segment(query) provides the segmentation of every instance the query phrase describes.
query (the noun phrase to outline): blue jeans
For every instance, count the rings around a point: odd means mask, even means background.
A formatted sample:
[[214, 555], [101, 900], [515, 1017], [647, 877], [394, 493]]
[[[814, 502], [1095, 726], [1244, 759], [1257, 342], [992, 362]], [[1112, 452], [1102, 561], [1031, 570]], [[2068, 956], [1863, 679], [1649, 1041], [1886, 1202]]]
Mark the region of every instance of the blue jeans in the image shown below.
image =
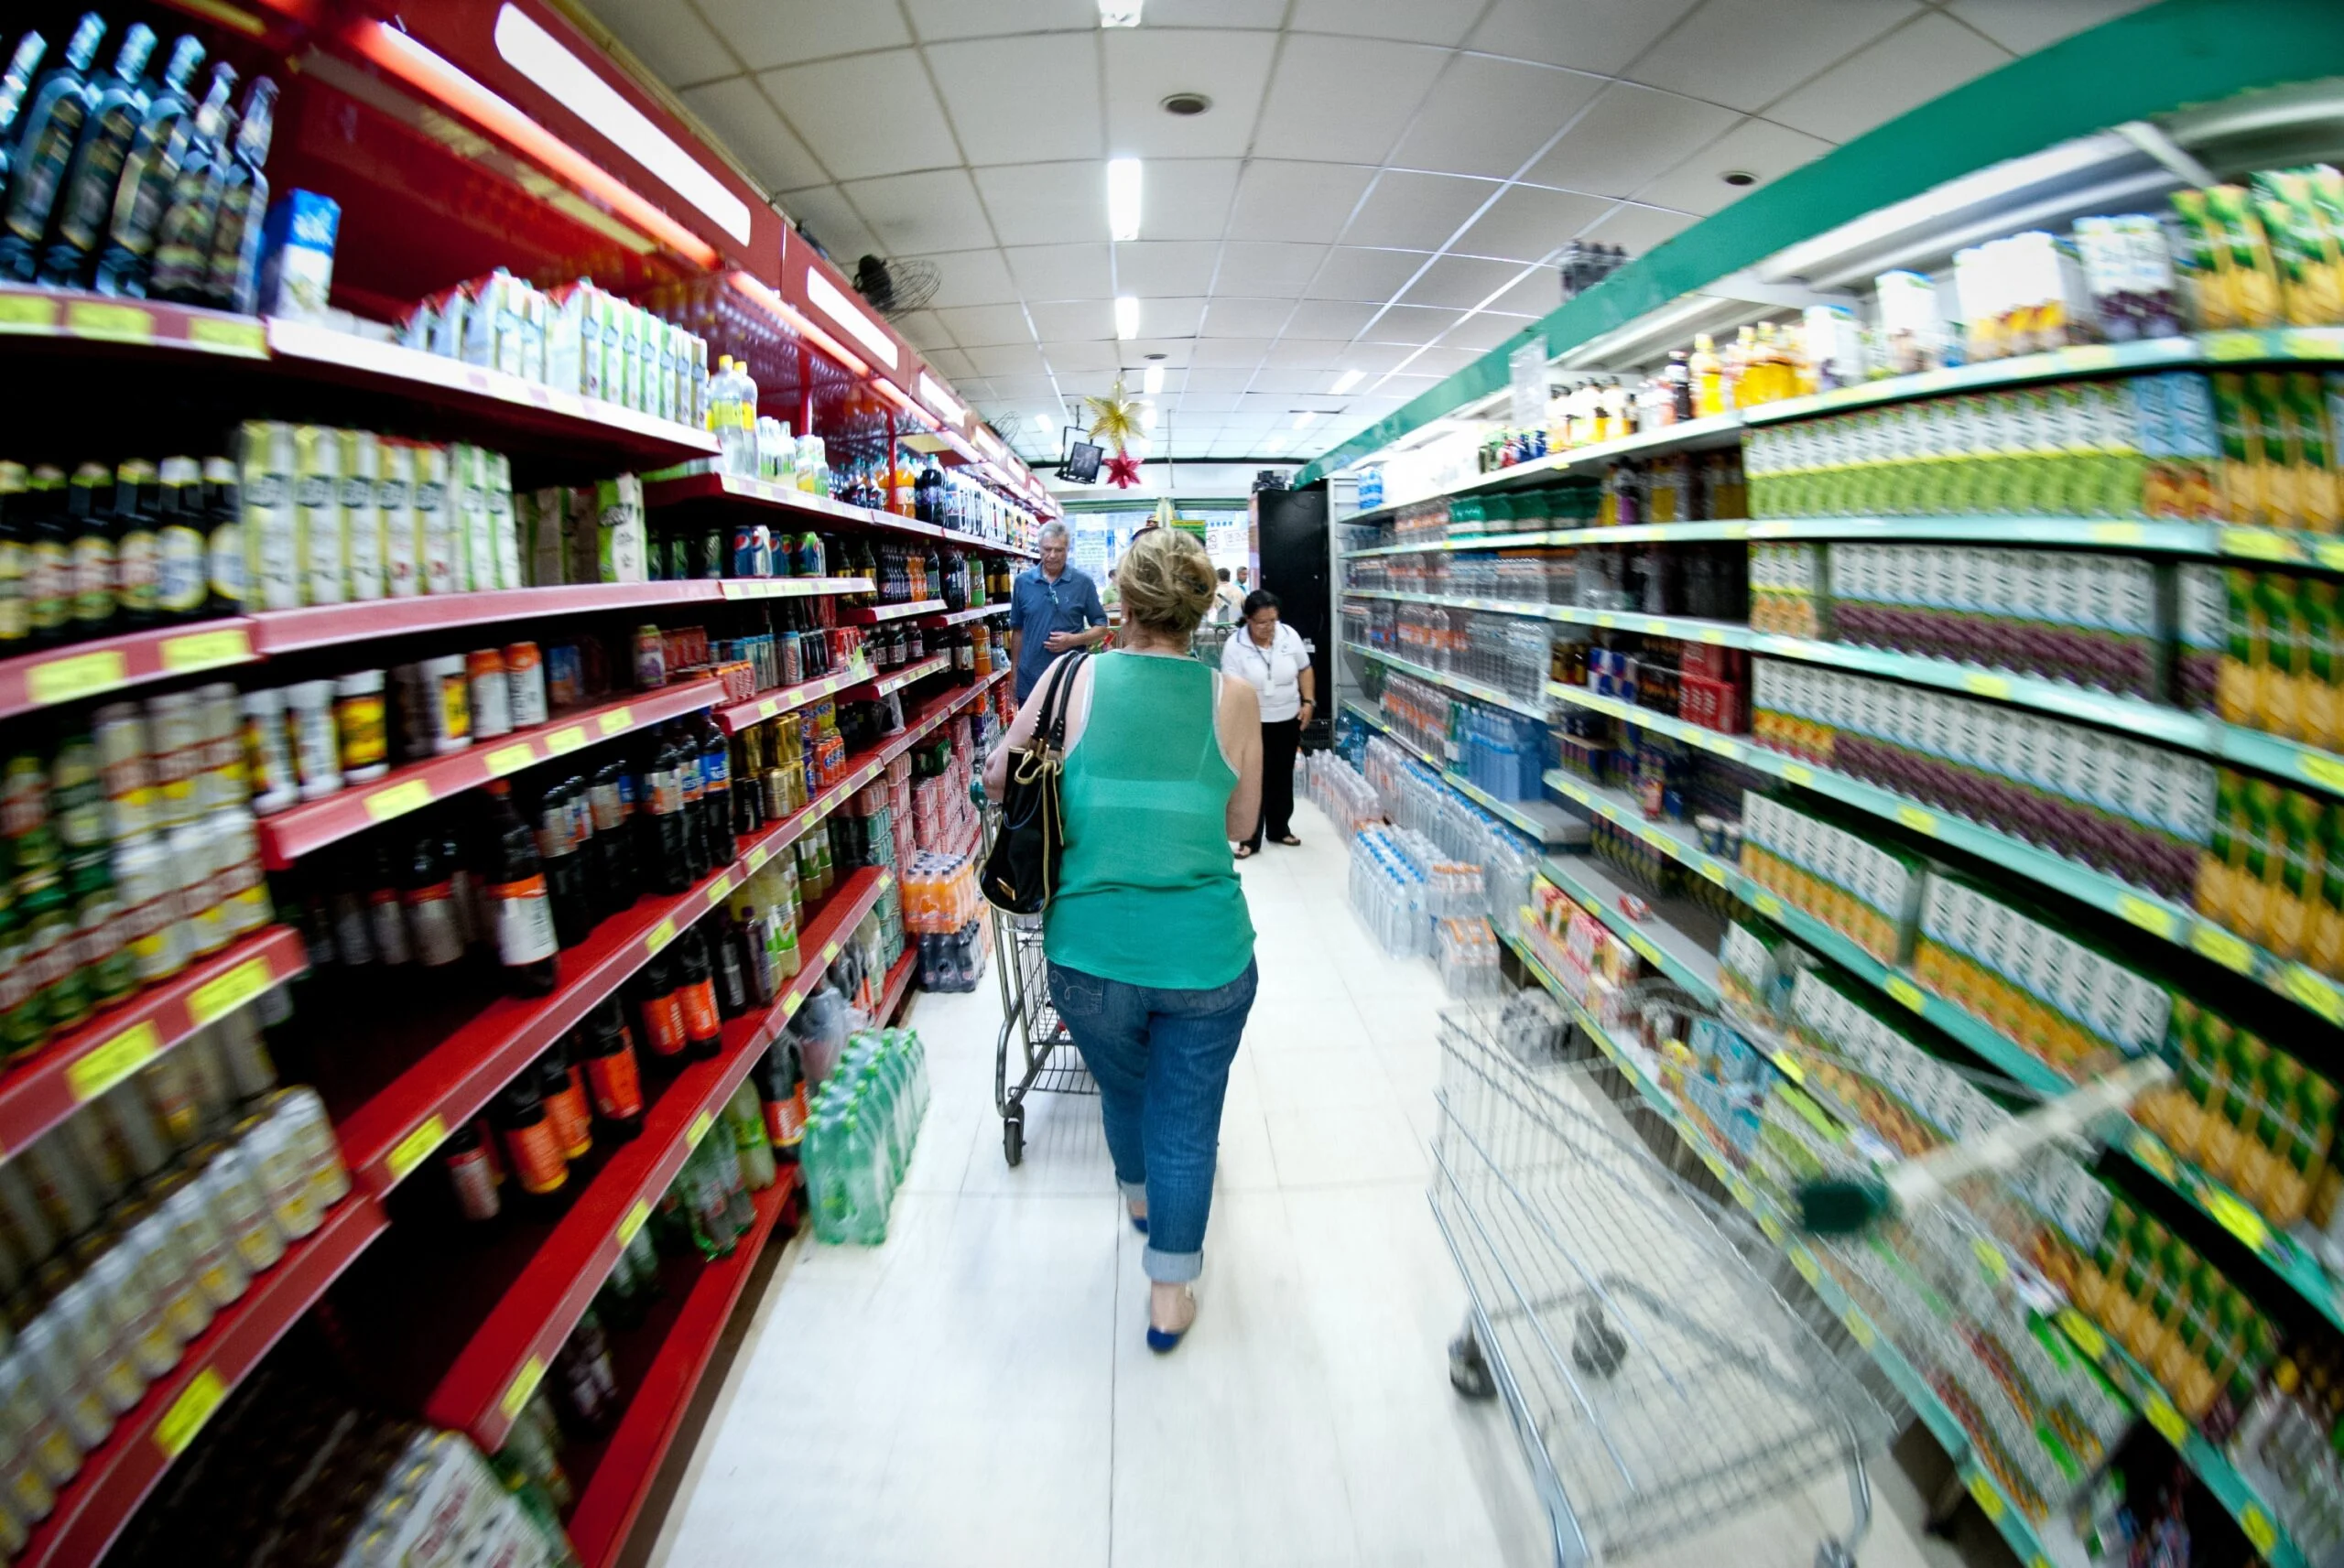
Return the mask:
[[1199, 1277], [1217, 1157], [1218, 1132], [1229, 1072], [1256, 990], [1257, 971], [1251, 961], [1237, 980], [1211, 989], [1165, 989], [1109, 980], [1052, 962], [1047, 968], [1051, 1000], [1100, 1087], [1103, 1125], [1119, 1184], [1127, 1198], [1145, 1198], [1149, 1227], [1144, 1270], [1152, 1281], [1182, 1283]]

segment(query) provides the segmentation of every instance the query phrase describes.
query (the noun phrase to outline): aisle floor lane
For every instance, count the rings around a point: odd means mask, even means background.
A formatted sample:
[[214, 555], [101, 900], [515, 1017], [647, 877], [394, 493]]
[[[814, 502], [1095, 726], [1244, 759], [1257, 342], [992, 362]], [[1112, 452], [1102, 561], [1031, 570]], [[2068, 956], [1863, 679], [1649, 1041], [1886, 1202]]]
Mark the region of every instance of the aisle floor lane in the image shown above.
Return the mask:
[[[1429, 963], [1384, 956], [1347, 910], [1347, 852], [1325, 818], [1306, 805], [1296, 815], [1301, 849], [1272, 845], [1243, 868], [1263, 967], [1258, 1000], [1231, 1076], [1198, 1328], [1168, 1358], [1145, 1350], [1142, 1240], [1123, 1221], [1093, 1098], [1030, 1098], [1025, 1164], [1005, 1167], [992, 1091], [1000, 993], [991, 972], [969, 996], [919, 995], [910, 1015], [929, 1048], [934, 1098], [884, 1247], [855, 1249], [797, 1242], [761, 1300], [648, 1559], [655, 1568], [1545, 1568], [1552, 1552], [1519, 1444], [1500, 1409], [1460, 1400], [1447, 1383], [1445, 1348], [1463, 1310], [1464, 1290], [1426, 1203], [1443, 991]], [[1829, 1480], [1759, 1519], [1636, 1563], [1807, 1564], [1818, 1530], [1845, 1519], [1844, 1489]], [[1959, 1560], [1939, 1544], [1924, 1555], [1887, 1512], [1861, 1557], [1868, 1568], [1942, 1568]]]

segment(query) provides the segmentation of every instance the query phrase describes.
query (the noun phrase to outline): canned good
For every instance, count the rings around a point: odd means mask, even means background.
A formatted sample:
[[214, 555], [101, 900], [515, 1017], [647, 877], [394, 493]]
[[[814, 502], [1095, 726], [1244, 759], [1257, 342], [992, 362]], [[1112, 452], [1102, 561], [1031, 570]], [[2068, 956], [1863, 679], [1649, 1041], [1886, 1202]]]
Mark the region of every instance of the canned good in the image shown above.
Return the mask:
[[351, 1182], [320, 1098], [313, 1088], [298, 1085], [277, 1095], [272, 1121], [284, 1130], [299, 1162], [310, 1206], [320, 1215], [350, 1193]]
[[150, 757], [156, 783], [156, 825], [175, 826], [195, 816], [195, 779], [202, 765], [201, 722], [199, 706], [193, 693], [170, 693], [149, 697], [146, 708]]
[[666, 685], [665, 643], [663, 634], [656, 625], [646, 624], [637, 628], [634, 635], [634, 665], [636, 688], [646, 690], [658, 688]]
[[[287, 719], [301, 799], [308, 801], [319, 800], [340, 791], [343, 784], [340, 770], [340, 749], [333, 711], [334, 682], [329, 678], [298, 683], [285, 689]], [[174, 816], [174, 824], [190, 819], [185, 816]]]
[[[60, 1442], [53, 1443], [42, 1466], [54, 1484], [61, 1485], [80, 1470], [82, 1455], [103, 1442], [114, 1427], [114, 1412], [97, 1392], [92, 1367], [85, 1365], [79, 1339], [71, 1331], [61, 1297], [24, 1330], [16, 1353], [44, 1404], [59, 1422]], [[56, 1474], [63, 1456], [70, 1454], [71, 1463], [61, 1476]]]
[[503, 651], [508, 679], [511, 720], [516, 728], [528, 728], [548, 721], [548, 694], [543, 662], [537, 644], [522, 641], [509, 645]]
[[142, 1396], [147, 1380], [134, 1362], [129, 1343], [111, 1300], [112, 1292], [94, 1267], [58, 1293], [49, 1311], [55, 1314], [91, 1392], [103, 1406], [110, 1421], [133, 1409]]
[[544, 652], [548, 700], [552, 709], [562, 710], [577, 706], [582, 701], [584, 693], [583, 670], [580, 651], [576, 643], [556, 643]]
[[120, 702], [101, 707], [93, 716], [93, 732], [107, 805], [109, 836], [116, 841], [146, 831], [152, 823], [155, 805], [155, 785], [147, 751], [146, 731], [143, 716], [135, 703]]
[[190, 1181], [168, 1194], [160, 1207], [187, 1248], [192, 1278], [212, 1308], [216, 1312], [238, 1301], [249, 1285], [250, 1272], [199, 1183]]
[[112, 860], [117, 896], [123, 907], [123, 939], [136, 978], [141, 985], [154, 984], [179, 972], [187, 959], [186, 934], [180, 927], [179, 914], [179, 880], [166, 846], [158, 836], [146, 835], [116, 843]]
[[215, 863], [215, 836], [205, 823], [191, 823], [173, 829], [167, 841], [174, 875], [178, 881], [178, 908], [186, 950], [190, 957], [207, 956], [225, 946], [231, 935], [221, 903], [222, 884]]
[[270, 922], [273, 912], [258, 849], [255, 818], [250, 811], [241, 806], [230, 806], [215, 812], [206, 820], [214, 853], [214, 873], [219, 881], [220, 903], [231, 938], [245, 935]]
[[219, 682], [198, 688], [200, 766], [197, 793], [200, 810], [215, 810], [222, 806], [244, 804], [251, 791], [240, 736], [239, 696], [233, 683]]
[[161, 1303], [149, 1287], [143, 1256], [134, 1229], [94, 1262], [87, 1279], [103, 1296], [114, 1323], [118, 1355], [135, 1373], [141, 1387], [168, 1374], [179, 1361], [181, 1345], [164, 1322]]
[[424, 718], [429, 726], [433, 752], [445, 755], [469, 748], [473, 733], [470, 687], [465, 655], [450, 654], [423, 662], [418, 665]]
[[[291, 806], [299, 798], [286, 724], [285, 693], [280, 690], [257, 690], [244, 693], [242, 699], [244, 752], [251, 793], [251, 807], [256, 815], [269, 815]], [[160, 827], [158, 813], [154, 817]]]
[[159, 1206], [135, 1226], [131, 1239], [141, 1248], [147, 1286], [157, 1303], [166, 1328], [182, 1345], [192, 1341], [209, 1326], [216, 1311], [196, 1277], [195, 1254], [180, 1221], [167, 1209]]
[[514, 728], [506, 668], [502, 652], [494, 647], [473, 651], [467, 658], [466, 666], [470, 687], [472, 735], [483, 740], [505, 736]]
[[346, 675], [334, 683], [334, 720], [339, 741], [341, 772], [347, 782], [359, 783], [380, 777], [388, 771], [386, 722], [384, 694], [384, 671], [377, 669]]
[[201, 1184], [212, 1213], [247, 1273], [257, 1274], [273, 1266], [284, 1254], [287, 1240], [273, 1217], [255, 1173], [257, 1162], [240, 1146], [223, 1148], [206, 1169]]

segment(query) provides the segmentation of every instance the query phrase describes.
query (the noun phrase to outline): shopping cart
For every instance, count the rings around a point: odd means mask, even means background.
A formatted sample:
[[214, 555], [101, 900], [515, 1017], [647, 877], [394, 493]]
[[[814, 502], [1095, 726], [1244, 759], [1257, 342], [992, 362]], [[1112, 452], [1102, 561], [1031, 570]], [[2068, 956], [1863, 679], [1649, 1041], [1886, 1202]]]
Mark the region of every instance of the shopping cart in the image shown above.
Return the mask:
[[[996, 1108], [1003, 1119], [1003, 1148], [1006, 1163], [1014, 1168], [1022, 1162], [1026, 1096], [1034, 1091], [1078, 1095], [1097, 1094], [1097, 1087], [1063, 1023], [1049, 1001], [1041, 914], [1016, 916], [992, 905], [1004, 1016], [996, 1048]], [[999, 807], [987, 806], [983, 812], [983, 855], [988, 854], [1000, 823]], [[1017, 1061], [1015, 1083], [1012, 1082], [1013, 1048]]]
[[1603, 1087], [1612, 1076], [1569, 1061], [1546, 1045], [1503, 1044], [1490, 1019], [1461, 1009], [1444, 1014], [1432, 1210], [1463, 1272], [1470, 1300], [1464, 1333], [1451, 1348], [1451, 1380], [1469, 1396], [1503, 1395], [1551, 1519], [1557, 1563], [1568, 1568], [1627, 1553], [1721, 1522], [1836, 1467], [1846, 1469], [1854, 1519], [1848, 1535], [1818, 1546], [1820, 1568], [1846, 1568], [1870, 1520], [1865, 1455], [1884, 1446], [1894, 1424], [1863, 1375], [1861, 1355], [1813, 1303], [1802, 1314], [1761, 1270], [1781, 1257], [1754, 1227], [1674, 1175], [1626, 1130]]

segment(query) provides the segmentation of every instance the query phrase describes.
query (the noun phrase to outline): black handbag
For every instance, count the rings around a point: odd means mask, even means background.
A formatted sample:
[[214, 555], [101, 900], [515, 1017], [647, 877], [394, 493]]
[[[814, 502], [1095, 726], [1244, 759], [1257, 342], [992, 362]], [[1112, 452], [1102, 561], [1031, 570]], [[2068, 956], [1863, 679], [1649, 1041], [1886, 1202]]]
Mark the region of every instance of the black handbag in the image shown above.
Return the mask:
[[1033, 914], [1045, 909], [1055, 892], [1064, 844], [1064, 821], [1060, 795], [1065, 722], [1076, 674], [1089, 654], [1081, 651], [1056, 665], [1044, 689], [1042, 705], [1032, 736], [1008, 760], [1000, 823], [979, 881], [983, 895], [994, 906], [1012, 914]]

